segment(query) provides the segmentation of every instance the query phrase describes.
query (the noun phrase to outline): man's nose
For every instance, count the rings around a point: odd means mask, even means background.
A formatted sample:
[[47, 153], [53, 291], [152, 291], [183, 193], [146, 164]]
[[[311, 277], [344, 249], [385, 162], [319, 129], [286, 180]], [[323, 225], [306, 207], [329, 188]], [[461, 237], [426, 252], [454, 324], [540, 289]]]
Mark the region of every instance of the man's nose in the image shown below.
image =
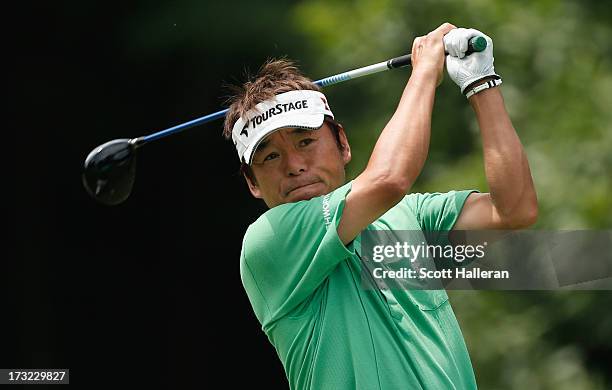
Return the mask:
[[304, 172], [305, 172], [307, 168], [307, 164], [306, 160], [302, 154], [298, 152], [292, 151], [288, 153], [287, 152], [285, 160], [286, 165], [285, 169], [288, 176], [294, 176], [299, 175]]

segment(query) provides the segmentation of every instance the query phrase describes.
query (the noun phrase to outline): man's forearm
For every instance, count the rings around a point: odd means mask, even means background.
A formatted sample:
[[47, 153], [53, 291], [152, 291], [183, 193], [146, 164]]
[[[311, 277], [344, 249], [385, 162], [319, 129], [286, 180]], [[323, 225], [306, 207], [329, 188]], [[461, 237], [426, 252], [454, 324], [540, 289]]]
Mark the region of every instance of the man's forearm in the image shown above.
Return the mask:
[[430, 139], [431, 127], [431, 117], [437, 80], [437, 75], [433, 72], [422, 71], [412, 74], [404, 90], [396, 111], [381, 133], [372, 153], [366, 170], [377, 176], [383, 176], [391, 180], [396, 180], [406, 192], [412, 185], [420, 173], [427, 157]]
[[520, 223], [525, 220], [531, 220], [537, 212], [537, 198], [527, 158], [519, 138], [513, 126], [506, 110], [500, 88], [492, 88], [481, 92], [470, 98], [470, 102], [477, 116], [482, 138], [484, 155], [485, 171], [492, 200], [501, 217], [510, 222]]

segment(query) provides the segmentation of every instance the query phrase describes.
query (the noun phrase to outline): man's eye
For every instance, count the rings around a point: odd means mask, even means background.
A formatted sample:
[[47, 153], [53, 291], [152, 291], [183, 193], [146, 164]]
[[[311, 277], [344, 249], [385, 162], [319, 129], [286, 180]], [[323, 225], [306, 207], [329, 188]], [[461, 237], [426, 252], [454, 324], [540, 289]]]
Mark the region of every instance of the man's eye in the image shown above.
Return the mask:
[[269, 161], [278, 157], [279, 155], [276, 153], [271, 153], [265, 157], [263, 161], [266, 162], [264, 161]]
[[301, 140], [300, 141], [300, 146], [306, 146], [314, 142], [314, 139], [310, 138], [306, 138]]

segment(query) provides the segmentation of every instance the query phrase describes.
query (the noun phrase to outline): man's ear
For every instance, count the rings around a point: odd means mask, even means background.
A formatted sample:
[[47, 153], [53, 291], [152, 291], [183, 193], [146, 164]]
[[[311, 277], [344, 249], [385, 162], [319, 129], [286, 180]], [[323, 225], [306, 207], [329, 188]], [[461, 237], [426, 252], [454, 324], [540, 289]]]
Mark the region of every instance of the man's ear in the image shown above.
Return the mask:
[[256, 181], [252, 180], [249, 176], [243, 173], [243, 175], [246, 181], [248, 186], [251, 193], [254, 197], [259, 199], [263, 199], [263, 197], [259, 188], [257, 185]]
[[343, 159], [344, 165], [346, 165], [350, 162], [352, 157], [351, 152], [350, 146], [343, 126], [339, 124], [338, 123], [339, 132], [338, 130], [340, 143], [342, 146], [341, 154]]

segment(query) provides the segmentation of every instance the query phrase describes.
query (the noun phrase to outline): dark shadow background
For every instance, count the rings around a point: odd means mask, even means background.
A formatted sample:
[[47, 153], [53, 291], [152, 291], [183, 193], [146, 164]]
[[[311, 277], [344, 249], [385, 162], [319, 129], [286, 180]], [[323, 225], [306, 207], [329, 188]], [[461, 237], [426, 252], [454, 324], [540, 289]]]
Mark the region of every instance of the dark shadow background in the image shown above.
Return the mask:
[[[223, 102], [221, 84], [239, 77], [246, 65], [255, 70], [266, 57], [260, 53], [282, 53], [278, 47], [296, 38], [282, 33], [272, 37], [273, 25], [252, 20], [254, 32], [270, 39], [236, 43], [242, 37], [231, 32], [242, 27], [225, 25], [237, 7], [257, 9], [248, 2], [220, 3], [201, 13], [202, 34], [187, 46], [183, 36], [184, 10], [176, 9], [175, 24], [148, 25], [151, 11], [172, 19], [172, 6], [151, 6], [148, 2], [116, 3], [76, 1], [30, 5], [18, 14], [20, 24], [15, 45], [16, 72], [9, 78], [16, 88], [11, 108], [17, 121], [10, 130], [16, 135], [14, 175], [16, 194], [13, 205], [16, 254], [5, 259], [6, 294], [2, 300], [9, 336], [2, 347], [1, 368], [71, 368], [71, 384], [84, 388], [107, 388], [120, 381], [128, 386], [178, 388], [205, 387], [223, 383], [271, 388], [287, 388], [283, 370], [251, 309], [239, 279], [239, 258], [245, 228], [264, 210], [264, 204], [253, 200], [237, 171], [239, 166], [233, 147], [221, 137], [221, 120], [150, 145], [140, 151], [134, 192], [127, 202], [114, 208], [96, 204], [83, 190], [80, 177], [82, 164], [89, 151], [106, 140], [144, 135], [220, 109]], [[166, 46], [147, 44], [148, 40], [168, 41]]]

